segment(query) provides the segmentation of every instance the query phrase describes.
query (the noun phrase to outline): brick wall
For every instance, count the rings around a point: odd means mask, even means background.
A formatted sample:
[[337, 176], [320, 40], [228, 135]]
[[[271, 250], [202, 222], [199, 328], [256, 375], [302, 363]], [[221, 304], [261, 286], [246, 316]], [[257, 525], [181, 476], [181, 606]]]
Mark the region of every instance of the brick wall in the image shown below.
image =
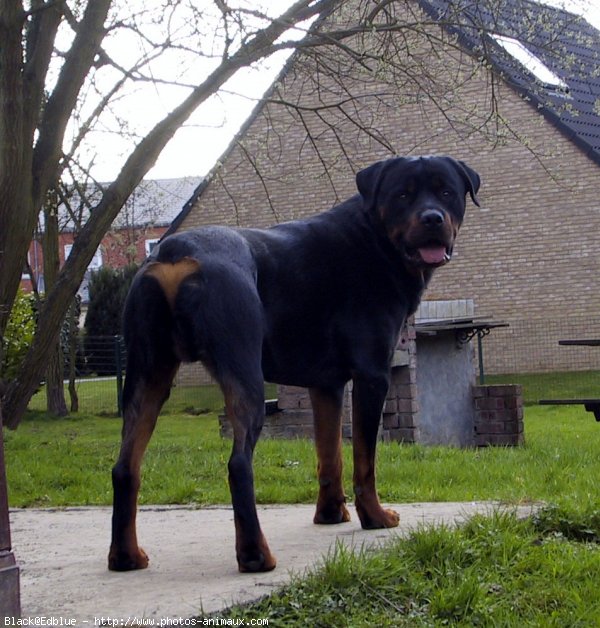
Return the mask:
[[[427, 94], [409, 85], [404, 99], [393, 102], [367, 95], [379, 91], [373, 76], [346, 86], [365, 97], [357, 103], [353, 121], [346, 119], [334, 110], [322, 114], [332, 127], [305, 112], [301, 121], [298, 113], [266, 104], [241, 140], [244, 150], [234, 145], [206, 189], [184, 221], [181, 229], [212, 223], [235, 224], [260, 227], [326, 210], [334, 203], [355, 193], [354, 170], [391, 154], [371, 137], [357, 132], [354, 121], [369, 118], [372, 131], [386, 136], [397, 154], [449, 154], [464, 160], [482, 175], [481, 209], [470, 204], [452, 263], [437, 272], [426, 296], [432, 299], [474, 299], [479, 314], [509, 321], [584, 318], [596, 314], [600, 289], [600, 203], [598, 188], [599, 167], [505, 84], [495, 83], [493, 94], [504, 123], [483, 123], [492, 106], [491, 74], [449, 45], [445, 52], [438, 43], [439, 57], [431, 72], [436, 78]], [[281, 83], [281, 95], [308, 105], [315, 103], [316, 91], [307, 88], [305, 71], [310, 71], [310, 60], [302, 59]], [[535, 371], [541, 364], [529, 342], [520, 343], [519, 328], [513, 327], [513, 342], [523, 349], [511, 356], [512, 370]], [[490, 372], [501, 367], [504, 347], [500, 334], [493, 334], [487, 341]], [[425, 56], [430, 42], [413, 40], [412, 49]], [[340, 94], [325, 78], [320, 94]], [[456, 88], [452, 76], [473, 74], [472, 78]], [[306, 137], [305, 127], [311, 128], [319, 154]], [[481, 122], [481, 133], [472, 129]], [[343, 151], [337, 138], [343, 138]]]
[[381, 437], [387, 441], [395, 441], [411, 443], [419, 442], [419, 426], [418, 419], [419, 407], [417, 391], [417, 362], [416, 333], [414, 325], [414, 320], [410, 320], [400, 336], [399, 349], [404, 352], [404, 359], [397, 361], [398, 366], [392, 367], [391, 380], [388, 396], [384, 405], [381, 428]]
[[472, 391], [476, 410], [475, 427], [475, 446], [515, 446], [524, 444], [523, 403], [521, 385], [492, 385], [490, 386], [475, 386]]

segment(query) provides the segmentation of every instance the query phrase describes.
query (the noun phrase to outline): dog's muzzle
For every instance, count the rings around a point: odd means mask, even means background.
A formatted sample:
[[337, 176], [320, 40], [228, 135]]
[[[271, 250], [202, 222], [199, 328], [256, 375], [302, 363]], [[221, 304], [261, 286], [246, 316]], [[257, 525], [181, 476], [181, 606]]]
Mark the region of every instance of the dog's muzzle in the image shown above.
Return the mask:
[[452, 229], [448, 218], [440, 209], [425, 209], [419, 214], [410, 231], [406, 248], [406, 254], [410, 262], [418, 266], [437, 267], [445, 264], [451, 260], [453, 245]]

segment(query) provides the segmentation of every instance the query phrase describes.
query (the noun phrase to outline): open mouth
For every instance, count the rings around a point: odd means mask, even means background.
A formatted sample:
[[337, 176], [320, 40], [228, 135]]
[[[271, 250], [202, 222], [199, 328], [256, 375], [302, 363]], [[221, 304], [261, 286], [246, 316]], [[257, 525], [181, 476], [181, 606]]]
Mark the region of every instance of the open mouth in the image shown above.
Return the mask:
[[434, 240], [425, 243], [420, 246], [413, 248], [406, 248], [406, 253], [409, 261], [414, 264], [434, 267], [443, 265], [450, 261], [452, 253], [451, 248], [439, 241]]

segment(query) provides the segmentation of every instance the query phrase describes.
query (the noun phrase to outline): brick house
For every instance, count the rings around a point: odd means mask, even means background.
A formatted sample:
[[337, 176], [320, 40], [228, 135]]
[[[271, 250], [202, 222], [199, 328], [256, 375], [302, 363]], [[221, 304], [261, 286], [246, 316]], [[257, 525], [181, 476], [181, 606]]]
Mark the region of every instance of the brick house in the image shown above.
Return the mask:
[[[201, 177], [187, 177], [174, 179], [145, 180], [140, 183], [113, 223], [111, 229], [104, 237], [89, 267], [79, 292], [84, 303], [87, 301], [87, 286], [91, 272], [103, 266], [114, 268], [120, 268], [132, 263], [140, 263], [164, 234], [175, 217], [200, 183]], [[21, 288], [27, 292], [32, 290], [32, 274], [39, 291], [44, 291], [43, 251], [40, 237], [33, 240], [28, 253], [28, 265], [31, 270], [23, 273]], [[61, 266], [69, 254], [77, 233], [72, 220], [63, 205], [59, 210], [60, 231], [59, 238], [59, 257]], [[94, 195], [93, 190], [89, 196], [92, 203]], [[78, 204], [76, 199], [71, 205]]]
[[[482, 175], [481, 208], [469, 207], [453, 261], [437, 273], [425, 297], [431, 299], [474, 299], [477, 313], [510, 322], [510, 328], [486, 338], [488, 368], [496, 372], [534, 371], [560, 368], [565, 354], [541, 336], [557, 321], [569, 324], [570, 334], [600, 335], [600, 193], [600, 121], [599, 32], [582, 19], [557, 9], [526, 1], [517, 7], [512, 0], [477, 7], [477, 17], [492, 33], [484, 36], [491, 66], [481, 62], [481, 41], [472, 34], [474, 17], [464, 8], [448, 18], [449, 3], [445, 0], [405, 0], [395, 19], [411, 21], [417, 13], [426, 25], [419, 31], [409, 31], [412, 57], [431, 64], [428, 84], [406, 85], [406, 98], [394, 106], [368, 95], [386, 91], [369, 73], [362, 80], [341, 76], [346, 91], [360, 96], [351, 115], [334, 106], [311, 118], [310, 107], [339, 99], [340, 87], [323, 74], [318, 90], [307, 88], [307, 76], [319, 61], [300, 52], [291, 58], [266, 100], [259, 105], [219, 162], [175, 220], [169, 232], [215, 223], [259, 227], [316, 213], [355, 193], [354, 172], [367, 164], [394, 154], [448, 154], [464, 160]], [[340, 22], [356, 8], [353, 1], [343, 3], [327, 20]], [[549, 75], [540, 78], [539, 71], [510, 47], [517, 42]], [[353, 117], [370, 116], [370, 134], [358, 134]], [[306, 107], [285, 110], [268, 100], [284, 99]], [[385, 134], [389, 145], [377, 140], [377, 133]], [[492, 106], [501, 118], [487, 117]], [[307, 142], [306, 127], [312, 129], [312, 142]]]

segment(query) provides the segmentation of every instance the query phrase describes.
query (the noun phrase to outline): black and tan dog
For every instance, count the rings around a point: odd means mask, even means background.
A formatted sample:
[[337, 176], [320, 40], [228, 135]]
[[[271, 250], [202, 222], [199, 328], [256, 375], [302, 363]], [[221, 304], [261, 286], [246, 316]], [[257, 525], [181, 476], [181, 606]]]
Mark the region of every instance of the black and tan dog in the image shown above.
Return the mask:
[[318, 468], [319, 493], [314, 523], [333, 524], [350, 520], [342, 484], [341, 415], [343, 388], [352, 379], [354, 502], [363, 528], [396, 527], [399, 515], [380, 506], [375, 485], [375, 455], [378, 427], [390, 377], [390, 361], [406, 316], [414, 312], [434, 269], [449, 261], [464, 214], [467, 193], [475, 203], [480, 177], [464, 163], [447, 157], [393, 158], [372, 165], [357, 174], [358, 195], [320, 215], [263, 230], [207, 227], [167, 237], [142, 267], [132, 285], [125, 311], [125, 331], [128, 356], [124, 398], [124, 422], [121, 452], [113, 471], [114, 505], [109, 568], [115, 570], [146, 568], [149, 559], [137, 543], [135, 523], [142, 457], [180, 362], [202, 361], [221, 385], [234, 434], [233, 449], [228, 465], [235, 524], [237, 559], [240, 571], [268, 571], [276, 564], [262, 533], [256, 512], [252, 465], [253, 452], [264, 418], [264, 381], [308, 387], [313, 406]]

